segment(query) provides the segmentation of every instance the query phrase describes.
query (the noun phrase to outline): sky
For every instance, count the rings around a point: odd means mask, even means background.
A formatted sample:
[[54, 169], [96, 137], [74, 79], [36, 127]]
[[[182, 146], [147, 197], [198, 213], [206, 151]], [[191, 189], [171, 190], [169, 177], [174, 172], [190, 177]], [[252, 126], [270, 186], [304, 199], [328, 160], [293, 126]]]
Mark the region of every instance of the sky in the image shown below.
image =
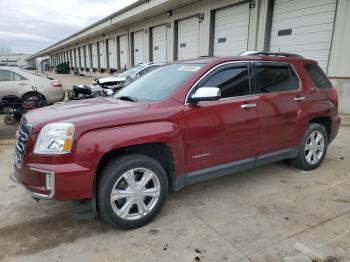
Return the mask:
[[4, 47], [9, 48], [15, 53], [22, 53], [33, 54], [78, 31], [130, 4], [137, 0], [0, 0], [0, 8], [1, 12], [0, 19], [0, 48]]

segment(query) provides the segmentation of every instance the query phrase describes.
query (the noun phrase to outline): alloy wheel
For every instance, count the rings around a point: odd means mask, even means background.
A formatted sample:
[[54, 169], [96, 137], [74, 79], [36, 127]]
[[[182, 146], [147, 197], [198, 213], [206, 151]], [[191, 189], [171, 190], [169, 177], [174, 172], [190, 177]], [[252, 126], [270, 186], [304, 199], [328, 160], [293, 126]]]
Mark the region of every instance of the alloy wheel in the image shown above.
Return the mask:
[[160, 192], [161, 188], [159, 179], [154, 172], [146, 168], [135, 168], [126, 172], [121, 176], [119, 178], [113, 186], [110, 197], [110, 199], [113, 210], [117, 216], [125, 220], [134, 220], [142, 218], [151, 212], [156, 205], [160, 196]]
[[325, 142], [323, 134], [319, 131], [313, 131], [307, 138], [304, 150], [304, 154], [307, 162], [312, 165], [317, 164], [322, 158], [324, 153], [325, 147]]

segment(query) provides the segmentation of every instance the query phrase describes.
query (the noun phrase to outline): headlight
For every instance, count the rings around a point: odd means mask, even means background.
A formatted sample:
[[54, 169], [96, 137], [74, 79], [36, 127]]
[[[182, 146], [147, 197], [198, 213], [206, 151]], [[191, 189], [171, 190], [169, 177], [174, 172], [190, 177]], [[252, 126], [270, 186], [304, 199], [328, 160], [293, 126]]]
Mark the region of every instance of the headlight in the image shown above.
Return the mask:
[[35, 154], [63, 154], [70, 153], [73, 141], [74, 131], [74, 125], [69, 123], [53, 123], [47, 125], [43, 127], [38, 136], [35, 145], [33, 152]]

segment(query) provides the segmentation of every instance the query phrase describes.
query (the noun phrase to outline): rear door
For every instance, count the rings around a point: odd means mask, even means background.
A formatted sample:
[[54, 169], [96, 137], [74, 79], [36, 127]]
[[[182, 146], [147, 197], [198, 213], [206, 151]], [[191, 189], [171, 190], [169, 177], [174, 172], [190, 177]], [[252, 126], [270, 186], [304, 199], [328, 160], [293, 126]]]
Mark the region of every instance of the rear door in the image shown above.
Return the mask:
[[299, 105], [303, 102], [304, 97], [301, 90], [301, 84], [296, 73], [293, 68], [289, 63], [271, 62], [254, 62], [253, 66], [255, 73], [255, 80], [259, 97], [257, 104], [257, 109], [260, 121], [259, 130], [259, 139], [260, 143], [258, 153], [260, 155], [276, 152], [283, 150], [291, 150], [298, 145], [297, 122]]
[[187, 168], [187, 172], [237, 161], [244, 160], [240, 163], [254, 165], [258, 140], [257, 136], [258, 132], [258, 117], [256, 109], [256, 96], [251, 94], [250, 86], [249, 63], [230, 63], [218, 67], [196, 85], [189, 95], [193, 94], [195, 90], [201, 87], [218, 87], [221, 91], [222, 99], [214, 101], [201, 102], [197, 104], [187, 104], [185, 107], [185, 119], [187, 126], [185, 139]]
[[0, 100], [5, 96], [13, 95], [20, 96], [22, 90], [28, 86], [28, 80], [21, 76], [8, 70], [6, 70], [0, 69]]

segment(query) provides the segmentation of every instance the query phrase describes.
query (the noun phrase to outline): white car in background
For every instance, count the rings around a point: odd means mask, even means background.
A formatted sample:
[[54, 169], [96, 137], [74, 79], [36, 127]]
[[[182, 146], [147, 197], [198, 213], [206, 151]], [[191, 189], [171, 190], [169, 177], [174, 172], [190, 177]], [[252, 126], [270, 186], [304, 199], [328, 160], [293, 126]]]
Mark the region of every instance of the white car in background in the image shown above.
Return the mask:
[[[62, 85], [59, 81], [50, 79], [46, 77], [37, 75], [30, 72], [22, 69], [18, 67], [10, 67], [0, 66], [0, 100], [5, 96], [16, 96], [22, 99], [23, 103], [29, 101], [33, 96], [37, 96], [38, 92], [41, 96], [47, 106], [48, 105], [64, 100], [65, 94]], [[32, 91], [34, 86], [37, 90], [37, 92]]]

